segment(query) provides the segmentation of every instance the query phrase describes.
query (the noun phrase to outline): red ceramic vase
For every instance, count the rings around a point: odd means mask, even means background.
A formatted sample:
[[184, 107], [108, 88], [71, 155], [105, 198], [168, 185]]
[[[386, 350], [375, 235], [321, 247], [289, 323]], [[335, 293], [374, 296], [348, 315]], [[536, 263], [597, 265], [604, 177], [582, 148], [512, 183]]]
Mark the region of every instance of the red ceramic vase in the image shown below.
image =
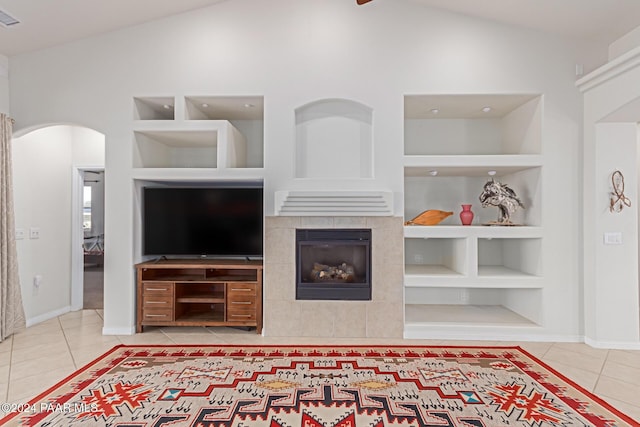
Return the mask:
[[473, 222], [474, 214], [471, 210], [471, 204], [461, 204], [462, 210], [459, 215], [462, 225], [469, 225]]

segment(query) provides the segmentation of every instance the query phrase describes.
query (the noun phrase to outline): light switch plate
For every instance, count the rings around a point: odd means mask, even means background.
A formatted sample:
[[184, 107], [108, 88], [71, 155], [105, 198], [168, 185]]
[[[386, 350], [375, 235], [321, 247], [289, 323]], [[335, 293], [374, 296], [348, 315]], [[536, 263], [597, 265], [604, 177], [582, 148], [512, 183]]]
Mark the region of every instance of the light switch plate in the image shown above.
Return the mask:
[[604, 235], [604, 244], [607, 245], [621, 245], [622, 243], [622, 232], [605, 232]]

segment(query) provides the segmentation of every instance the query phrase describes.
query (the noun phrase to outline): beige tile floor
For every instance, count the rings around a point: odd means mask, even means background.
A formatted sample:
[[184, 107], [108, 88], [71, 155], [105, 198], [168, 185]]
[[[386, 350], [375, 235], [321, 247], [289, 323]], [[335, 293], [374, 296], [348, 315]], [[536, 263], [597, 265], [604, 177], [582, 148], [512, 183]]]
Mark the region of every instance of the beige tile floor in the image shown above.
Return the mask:
[[103, 336], [101, 332], [103, 320], [101, 310], [84, 310], [69, 313], [26, 329], [0, 343], [0, 402], [22, 403], [27, 401], [118, 344], [276, 344], [430, 344], [518, 345], [590, 391], [595, 393], [623, 412], [640, 421], [640, 351], [629, 351], [597, 349], [578, 343], [475, 342], [400, 340], [289, 338], [266, 338], [249, 331], [227, 328], [149, 328], [145, 333], [132, 336]]

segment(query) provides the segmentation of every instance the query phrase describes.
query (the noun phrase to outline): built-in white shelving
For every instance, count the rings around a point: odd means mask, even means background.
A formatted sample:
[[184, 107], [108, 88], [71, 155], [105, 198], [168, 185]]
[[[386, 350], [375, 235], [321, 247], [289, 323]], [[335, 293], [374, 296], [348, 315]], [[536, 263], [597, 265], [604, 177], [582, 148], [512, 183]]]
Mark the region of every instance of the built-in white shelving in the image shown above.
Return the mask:
[[405, 287], [421, 287], [440, 286], [444, 283], [451, 287], [534, 288], [542, 288], [541, 266], [539, 260], [542, 231], [541, 227], [499, 227], [477, 226], [405, 226]]
[[[543, 172], [542, 139], [542, 96], [526, 95], [414, 95], [405, 97], [404, 209], [406, 221], [430, 208], [454, 213], [436, 226], [405, 226], [405, 336], [412, 338], [462, 337], [484, 339], [498, 339], [512, 336], [516, 330], [525, 335], [539, 330], [543, 319], [542, 294], [544, 287], [542, 259], [542, 176]], [[518, 194], [525, 206], [511, 217], [516, 226], [491, 226], [491, 222], [497, 219], [497, 208], [483, 208], [478, 197], [488, 179], [495, 179], [508, 185]], [[458, 215], [462, 204], [471, 204], [475, 217], [471, 226], [462, 226]]]
[[261, 97], [169, 96], [134, 97], [134, 110], [132, 131], [133, 137], [133, 174], [135, 179], [188, 179], [243, 178], [256, 179], [262, 170], [262, 152], [263, 102]]
[[437, 171], [439, 177], [446, 176], [487, 177], [488, 171], [495, 171], [497, 175], [502, 176], [519, 172], [529, 169], [541, 167], [542, 163], [542, 156], [538, 154], [530, 154], [528, 155], [405, 155], [404, 162], [405, 176], [425, 177], [430, 175], [432, 171]]
[[[476, 304], [430, 304], [427, 311], [424, 304], [407, 304], [405, 308], [405, 337], [419, 339], [427, 335], [434, 339], [465, 339], [520, 340], [529, 336], [533, 337], [540, 333], [541, 328], [538, 324], [499, 304]], [[424, 331], [428, 325], [429, 332]]]
[[132, 178], [138, 180], [162, 182], [190, 182], [237, 181], [256, 181], [264, 179], [264, 170], [261, 168], [232, 168], [222, 169], [214, 168], [210, 169], [200, 168], [138, 168], [133, 170], [132, 174]]
[[246, 163], [246, 141], [240, 132], [227, 121], [217, 120], [216, 121], [187, 123], [180, 125], [163, 123], [163, 125], [144, 123], [137, 126], [134, 131], [134, 167], [141, 168], [171, 168], [175, 167], [190, 168], [231, 168], [244, 167]]

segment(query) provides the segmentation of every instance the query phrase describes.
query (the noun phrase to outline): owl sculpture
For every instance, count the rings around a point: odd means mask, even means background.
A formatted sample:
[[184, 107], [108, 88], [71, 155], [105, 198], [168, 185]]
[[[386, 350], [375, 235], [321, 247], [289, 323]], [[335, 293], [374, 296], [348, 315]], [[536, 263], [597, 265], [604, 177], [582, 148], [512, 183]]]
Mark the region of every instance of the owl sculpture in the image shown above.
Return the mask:
[[479, 197], [479, 199], [483, 207], [494, 206], [498, 208], [499, 212], [498, 220], [492, 224], [506, 225], [511, 224], [510, 217], [518, 208], [524, 208], [524, 206], [512, 189], [506, 185], [492, 179], [485, 183], [483, 190]]

